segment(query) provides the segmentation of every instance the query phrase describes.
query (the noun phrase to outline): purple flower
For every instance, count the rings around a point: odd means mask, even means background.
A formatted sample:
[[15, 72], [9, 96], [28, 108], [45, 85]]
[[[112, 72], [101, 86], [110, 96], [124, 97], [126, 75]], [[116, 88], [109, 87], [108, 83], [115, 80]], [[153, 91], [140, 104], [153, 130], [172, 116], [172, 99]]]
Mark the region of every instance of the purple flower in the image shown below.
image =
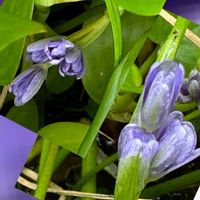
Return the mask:
[[194, 69], [190, 72], [188, 80], [188, 89], [189, 93], [193, 99], [194, 99], [199, 102], [200, 102], [200, 72], [196, 69]]
[[62, 38], [60, 39], [49, 38], [47, 39], [40, 40], [31, 44], [27, 47], [27, 59], [33, 62], [34, 63], [41, 63], [48, 62], [51, 64], [55, 65], [60, 63], [64, 58], [69, 48], [73, 48], [75, 45], [71, 42]]
[[48, 38], [50, 39], [46, 39], [38, 41], [32, 44], [27, 47], [27, 59], [33, 62], [34, 63], [42, 63], [47, 62], [53, 65], [58, 65], [59, 63], [59, 72], [61, 76], [76, 76], [77, 79], [79, 79], [83, 76], [84, 72], [84, 67], [83, 62], [82, 53], [79, 47], [71, 42], [62, 38], [60, 39], [56, 39]]
[[119, 200], [123, 199], [124, 192], [128, 187], [130, 190], [127, 199], [137, 199], [134, 197], [138, 196], [147, 183], [149, 176], [149, 169], [153, 158], [158, 148], [158, 143], [155, 138], [153, 134], [143, 131], [138, 125], [134, 124], [129, 124], [122, 130], [119, 138], [118, 145], [119, 160], [117, 180], [115, 190], [115, 199], [119, 199]]
[[181, 89], [179, 95], [179, 99], [180, 101], [185, 103], [190, 101], [195, 100], [198, 104], [200, 107], [200, 73], [197, 69], [193, 69], [190, 73], [188, 79], [187, 78], [183, 84], [182, 83]]
[[125, 127], [120, 134], [118, 146], [119, 152], [120, 162], [128, 158], [135, 157], [139, 155], [142, 163], [140, 168], [142, 174], [146, 174], [144, 182], [154, 181], [162, 177], [168, 173], [180, 167], [196, 158], [200, 155], [200, 149], [195, 150], [196, 142], [196, 133], [193, 126], [190, 122], [183, 121], [183, 116], [181, 112], [175, 111], [169, 115], [169, 118], [165, 126], [157, 130], [154, 134], [148, 133], [141, 129], [138, 125], [134, 124], [130, 124]]
[[126, 126], [125, 127], [121, 132], [118, 143], [118, 151], [120, 159], [122, 159], [134, 156], [135, 158], [139, 153], [141, 157], [141, 158], [147, 160], [151, 161], [152, 158], [156, 152], [158, 148], [158, 143], [156, 140], [154, 135], [150, 133], [143, 131], [138, 125], [134, 124], [130, 124]]
[[15, 96], [14, 102], [16, 106], [20, 106], [26, 103], [27, 102], [37, 93], [47, 76], [47, 68], [40, 66], [42, 65], [36, 64], [26, 70], [15, 78], [11, 84], [9, 88], [9, 92], [13, 92], [13, 93]]
[[189, 80], [185, 79], [181, 87], [179, 94], [178, 100], [181, 102], [186, 103], [192, 101], [192, 97], [191, 97], [189, 92], [188, 89], [188, 81]]
[[200, 156], [200, 148], [195, 150], [196, 145], [197, 141], [195, 129], [191, 123], [183, 120], [183, 113], [176, 111], [171, 113], [165, 127], [160, 130], [155, 134], [159, 143], [159, 147], [152, 161], [150, 173], [150, 179], [155, 180], [162, 177], [172, 171], [182, 166]]
[[72, 76], [76, 76], [77, 79], [79, 79], [83, 76], [84, 72], [84, 68], [82, 54], [80, 49], [76, 46], [72, 48], [69, 48], [67, 54], [65, 56], [64, 61], [63, 59], [59, 67], [59, 72], [61, 76], [66, 76], [64, 75]]
[[173, 61], [165, 61], [160, 63], [158, 62], [153, 64], [146, 78], [145, 82], [140, 111], [138, 117], [137, 115], [136, 123], [143, 127], [146, 131], [151, 132], [155, 131], [158, 128], [163, 125], [163, 124], [167, 119], [169, 114], [173, 109], [179, 93], [181, 86], [183, 82], [184, 74], [184, 69], [182, 65], [177, 63]]

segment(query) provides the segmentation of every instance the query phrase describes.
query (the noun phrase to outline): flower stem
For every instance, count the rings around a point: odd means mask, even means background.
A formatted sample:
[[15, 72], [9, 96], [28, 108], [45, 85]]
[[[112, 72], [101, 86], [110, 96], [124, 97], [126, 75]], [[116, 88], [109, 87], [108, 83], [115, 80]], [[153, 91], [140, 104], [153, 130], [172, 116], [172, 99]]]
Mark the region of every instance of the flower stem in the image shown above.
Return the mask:
[[85, 47], [91, 43], [96, 39], [98, 38], [108, 25], [110, 21], [109, 20], [108, 16], [105, 13], [104, 15], [94, 22], [92, 22], [88, 24], [82, 29], [79, 31], [74, 33], [68, 37], [66, 38], [69, 40], [77, 43], [83, 47]]
[[96, 174], [100, 171], [104, 169], [104, 168], [118, 159], [118, 154], [116, 153], [107, 158], [102, 162], [96, 166], [92, 169], [79, 180], [74, 187], [74, 189], [78, 189], [90, 178]]
[[173, 28], [168, 37], [165, 43], [161, 49], [160, 50], [159, 57], [158, 55], [157, 61], [172, 60], [174, 60], [176, 55], [176, 53], [181, 42], [184, 36], [186, 30], [190, 22], [186, 19], [178, 15], [176, 23]]
[[50, 141], [49, 141], [45, 139], [43, 139], [42, 146], [42, 152], [40, 157], [39, 170], [38, 168], [39, 173], [38, 171], [39, 177], [41, 173], [46, 162], [46, 161], [50, 147], [51, 144]]
[[197, 103], [193, 102], [190, 103], [176, 104], [175, 108], [178, 110], [180, 110], [182, 112], [186, 112], [191, 110], [197, 107]]
[[7, 94], [9, 86], [10, 85], [4, 85], [2, 91], [0, 95], [0, 110], [1, 110], [5, 101]]
[[[89, 151], [88, 152], [87, 156], [82, 160], [82, 176], [84, 177], [89, 171], [95, 167], [96, 167], [96, 158], [97, 152], [96, 143], [94, 142], [91, 147]], [[83, 192], [87, 192], [96, 193], [96, 174], [93, 175], [93, 176], [88, 179], [82, 187], [81, 190]], [[91, 200], [91, 198], [84, 198], [84, 200]]]
[[196, 110], [188, 114], [183, 118], [187, 121], [188, 121], [192, 120], [200, 116], [200, 110]]
[[26, 162], [28, 163], [29, 162], [34, 159], [34, 158], [40, 154], [42, 147], [42, 142], [43, 144], [42, 138], [39, 138], [35, 143], [28, 157]]
[[41, 6], [37, 4], [35, 4], [36, 9], [34, 10], [35, 12], [34, 11], [33, 19], [34, 19], [43, 23], [44, 23], [47, 18], [48, 17], [50, 12], [50, 8], [49, 7]]
[[[44, 200], [46, 195], [46, 193], [48, 186], [49, 182], [51, 178], [54, 167], [54, 165], [57, 154], [59, 148], [58, 145], [51, 143], [49, 143], [49, 149], [47, 154], [46, 152], [47, 148], [45, 150], [44, 156], [45, 154], [46, 156], [45, 164], [42, 160], [42, 165], [39, 172], [38, 183], [37, 188], [35, 192], [34, 196], [40, 200]], [[45, 143], [46, 147], [47, 147], [47, 142], [45, 142], [46, 144]]]
[[63, 162], [70, 153], [69, 151], [63, 148], [61, 148], [58, 153], [56, 159], [54, 166], [54, 172], [58, 169]]

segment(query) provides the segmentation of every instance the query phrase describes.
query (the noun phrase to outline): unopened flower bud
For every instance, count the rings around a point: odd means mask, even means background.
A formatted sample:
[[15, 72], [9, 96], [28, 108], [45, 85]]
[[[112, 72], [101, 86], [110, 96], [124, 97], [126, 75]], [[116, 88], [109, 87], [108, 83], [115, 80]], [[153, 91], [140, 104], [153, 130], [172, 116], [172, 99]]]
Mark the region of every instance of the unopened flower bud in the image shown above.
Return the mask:
[[193, 69], [190, 73], [189, 75], [188, 82], [188, 89], [189, 93], [193, 99], [198, 100], [196, 101], [200, 102], [200, 73], [197, 69]]
[[178, 100], [181, 102], [186, 103], [192, 101], [192, 98], [188, 90], [188, 79], [185, 79], [181, 87], [179, 94]]
[[184, 69], [182, 65], [177, 63], [173, 61], [166, 61], [159, 63], [155, 63], [151, 68], [149, 72], [145, 81], [144, 89], [142, 97], [141, 108], [137, 120], [136, 118], [136, 123], [143, 127], [147, 132], [152, 132], [159, 128], [165, 122], [168, 117], [169, 113], [173, 110], [174, 106], [179, 94], [180, 88], [183, 82], [184, 74]]
[[9, 88], [9, 92], [12, 92], [15, 96], [14, 102], [16, 106], [20, 106], [24, 104], [30, 100], [39, 90], [40, 88], [47, 76], [47, 68], [40, 66], [42, 65], [36, 64], [26, 70], [15, 78], [12, 82]]
[[84, 68], [82, 54], [80, 49], [76, 46], [75, 47], [68, 49], [67, 55], [66, 53], [64, 60], [61, 63], [59, 67], [59, 72], [61, 76], [67, 76], [65, 75], [72, 76], [76, 76], [77, 79], [79, 79], [83, 76], [84, 72]]

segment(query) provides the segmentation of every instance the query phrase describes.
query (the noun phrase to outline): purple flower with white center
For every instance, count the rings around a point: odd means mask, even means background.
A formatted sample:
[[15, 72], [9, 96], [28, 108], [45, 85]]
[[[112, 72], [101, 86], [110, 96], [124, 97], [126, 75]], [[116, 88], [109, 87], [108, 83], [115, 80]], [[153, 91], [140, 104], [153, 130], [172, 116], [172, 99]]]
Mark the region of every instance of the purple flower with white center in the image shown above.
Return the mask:
[[69, 76], [76, 76], [77, 79], [79, 79], [83, 76], [84, 72], [84, 68], [82, 54], [80, 49], [76, 46], [72, 48], [69, 48], [67, 54], [65, 56], [64, 60], [60, 63], [59, 70], [60, 75], [64, 77], [64, 76], [68, 75]]
[[36, 64], [26, 70], [15, 78], [12, 82], [9, 88], [9, 92], [12, 92], [15, 96], [14, 102], [16, 106], [20, 106], [24, 104], [30, 100], [39, 90], [40, 88], [47, 76], [47, 72], [48, 72], [47, 68], [42, 66], [38, 64]]
[[47, 38], [47, 39], [40, 40], [31, 44], [27, 47], [27, 59], [33, 62], [34, 63], [41, 63], [48, 62], [53, 65], [55, 65], [60, 64], [60, 63], [64, 58], [67, 53], [69, 48], [73, 48], [75, 45], [71, 42], [62, 38], [60, 39], [51, 38]]
[[162, 62], [158, 62], [153, 64], [146, 78], [145, 82], [140, 111], [136, 119], [136, 123], [143, 127], [146, 131], [151, 132], [155, 131], [158, 128], [163, 125], [163, 124], [167, 119], [169, 114], [173, 109], [179, 93], [181, 86], [183, 82], [184, 74], [184, 69], [182, 65], [177, 63], [173, 61], [166, 61]]
[[130, 124], [125, 127], [122, 131], [119, 138], [118, 146], [119, 152], [120, 162], [128, 158], [135, 157], [139, 154], [142, 163], [140, 168], [141, 174], [145, 180], [143, 180], [145, 183], [156, 180], [162, 177], [168, 173], [178, 168], [200, 156], [200, 148], [195, 150], [196, 142], [196, 133], [193, 126], [190, 122], [183, 121], [183, 116], [181, 112], [176, 111], [171, 113], [167, 122], [165, 126], [157, 130], [154, 134], [148, 133], [141, 129], [138, 125], [134, 124]]

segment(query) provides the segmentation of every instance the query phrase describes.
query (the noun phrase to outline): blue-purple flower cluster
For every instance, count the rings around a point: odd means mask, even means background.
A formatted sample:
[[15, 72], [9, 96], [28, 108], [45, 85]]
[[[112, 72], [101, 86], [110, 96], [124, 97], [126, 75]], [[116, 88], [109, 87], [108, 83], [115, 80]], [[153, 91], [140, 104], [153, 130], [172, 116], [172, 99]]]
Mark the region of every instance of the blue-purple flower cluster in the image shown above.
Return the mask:
[[26, 58], [33, 63], [33, 66], [29, 68], [22, 73], [14, 79], [9, 88], [9, 91], [15, 95], [15, 99], [14, 102], [16, 106], [21, 106], [27, 102], [37, 93], [47, 76], [48, 68], [53, 65], [59, 65], [59, 72], [61, 76], [74, 76], [78, 79], [82, 78], [84, 71], [84, 67], [82, 55], [80, 48], [78, 46], [71, 42], [62, 38], [54, 39], [56, 38], [47, 38], [33, 43], [28, 46], [26, 51], [27, 53]]
[[135, 157], [139, 155], [141, 162], [141, 173], [146, 175], [144, 182], [146, 183], [150, 181], [156, 180], [162, 177], [168, 173], [174, 170], [196, 158], [200, 155], [200, 149], [195, 149], [197, 141], [195, 129], [191, 123], [183, 120], [183, 114], [178, 111], [173, 111], [173, 109], [177, 100], [181, 86], [184, 80], [184, 69], [182, 65], [172, 61], [165, 61], [160, 63], [155, 63], [151, 68], [146, 79], [140, 107], [135, 122], [124, 127], [120, 135], [118, 145], [120, 162], [130, 157]]

